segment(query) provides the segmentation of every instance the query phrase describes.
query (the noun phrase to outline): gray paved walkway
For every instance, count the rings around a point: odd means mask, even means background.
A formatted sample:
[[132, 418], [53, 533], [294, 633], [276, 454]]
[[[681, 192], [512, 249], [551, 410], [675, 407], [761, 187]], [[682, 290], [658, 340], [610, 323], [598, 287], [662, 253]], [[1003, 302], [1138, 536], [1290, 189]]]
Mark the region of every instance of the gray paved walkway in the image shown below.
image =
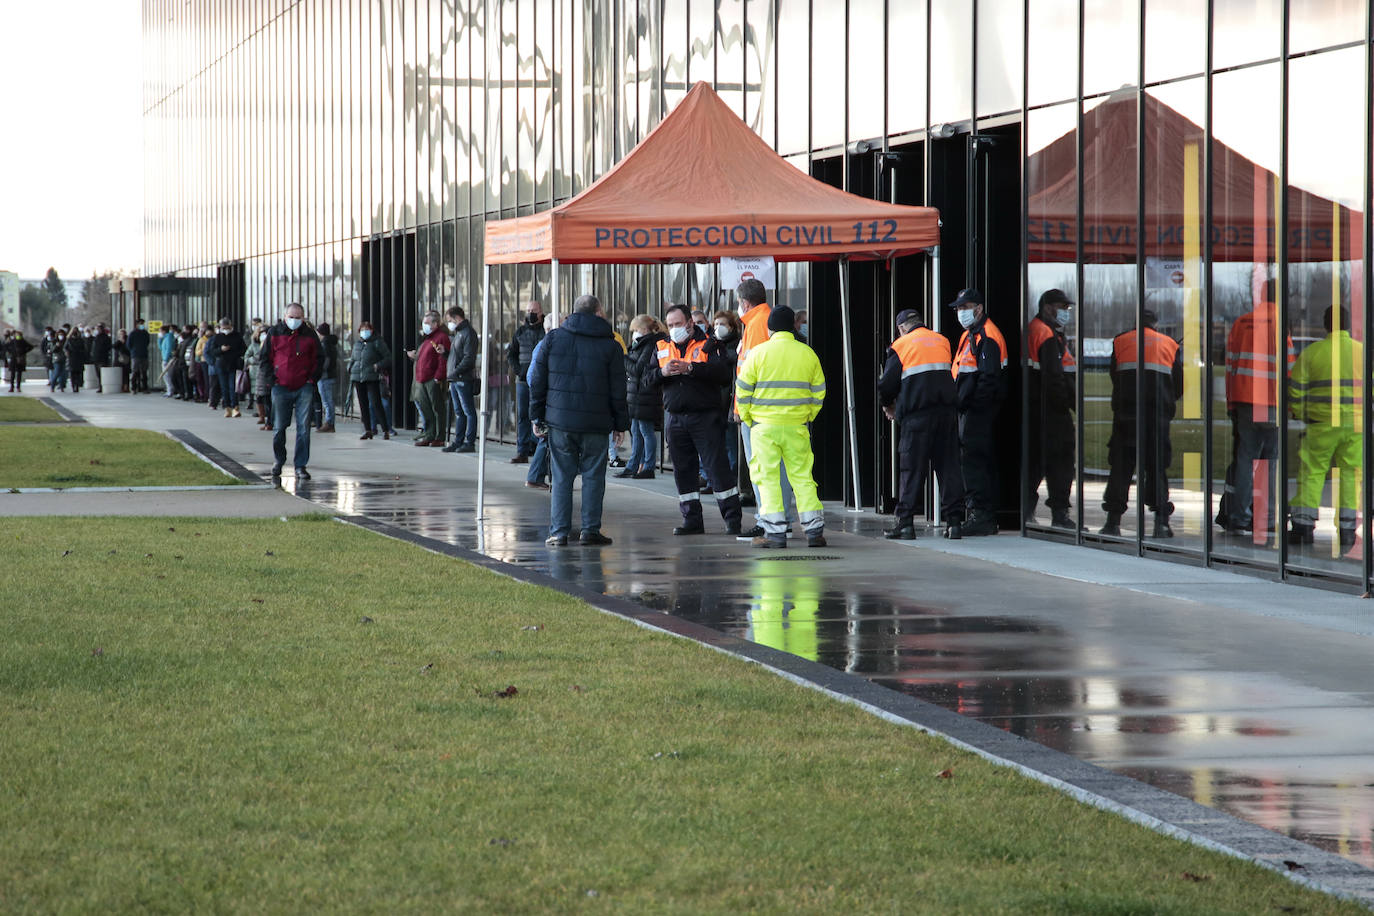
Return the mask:
[[[1374, 653], [1374, 604], [1356, 598], [1222, 572], [1002, 535], [988, 539], [892, 543], [876, 538], [881, 519], [829, 507], [831, 547], [762, 553], [719, 533], [681, 540], [669, 535], [677, 510], [670, 479], [610, 483], [605, 528], [617, 543], [601, 550], [544, 548], [548, 496], [522, 487], [524, 469], [504, 463], [511, 449], [496, 444], [489, 467], [488, 517], [479, 529], [473, 521], [473, 457], [411, 447], [407, 440], [358, 442], [356, 424], [340, 423], [338, 434], [313, 437], [312, 482], [284, 482], [317, 507], [386, 523], [666, 615], [816, 662], [953, 711], [1368, 865], [1374, 864], [1374, 703], [1367, 676]], [[187, 429], [249, 468], [263, 472], [270, 466], [270, 437], [251, 424], [157, 397], [83, 395], [65, 401], [92, 424]], [[721, 528], [708, 512], [708, 531]]]

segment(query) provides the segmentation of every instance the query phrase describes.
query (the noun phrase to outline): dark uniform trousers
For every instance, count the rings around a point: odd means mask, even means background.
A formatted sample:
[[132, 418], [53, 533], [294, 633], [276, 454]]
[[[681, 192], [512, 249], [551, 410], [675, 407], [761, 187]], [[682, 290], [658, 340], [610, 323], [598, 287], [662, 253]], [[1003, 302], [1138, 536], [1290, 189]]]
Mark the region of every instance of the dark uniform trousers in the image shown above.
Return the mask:
[[1037, 409], [1032, 405], [1028, 441], [1028, 467], [1026, 503], [1026, 513], [1028, 517], [1033, 513], [1038, 501], [1038, 491], [1041, 480], [1046, 480], [1048, 493], [1046, 504], [1053, 511], [1067, 511], [1071, 508], [1070, 494], [1074, 477], [1075, 436], [1076, 432], [1073, 414], [1067, 411], [1044, 411], [1043, 416], [1037, 416]]
[[[1138, 489], [1141, 502], [1152, 511], [1170, 515], [1174, 508], [1169, 499], [1169, 484], [1167, 472], [1172, 460], [1172, 450], [1169, 421], [1146, 418], [1144, 425], [1145, 441], [1140, 451], [1141, 475]], [[1136, 462], [1136, 417], [1124, 413], [1114, 419], [1112, 433], [1108, 444], [1110, 471], [1104, 495], [1103, 507], [1107, 512], [1123, 514], [1127, 511], [1129, 489]]]
[[959, 428], [963, 478], [966, 501], [969, 510], [991, 516], [995, 514], [997, 502], [996, 439], [997, 416], [995, 411], [970, 411], [959, 414]]
[[894, 514], [899, 524], [914, 517], [916, 502], [922, 497], [928, 467], [934, 471], [940, 486], [942, 520], [947, 523], [963, 522], [965, 490], [959, 463], [959, 448], [957, 434], [957, 415], [952, 408], [944, 407], [918, 411], [903, 418], [899, 440], [899, 495]]
[[675, 483], [679, 497], [679, 506], [685, 522], [692, 526], [700, 524], [702, 520], [699, 490], [699, 475], [703, 470], [714, 493], [723, 519], [728, 524], [741, 522], [742, 512], [738, 489], [732, 477], [724, 444], [725, 425], [721, 411], [668, 412], [664, 432], [673, 466]]

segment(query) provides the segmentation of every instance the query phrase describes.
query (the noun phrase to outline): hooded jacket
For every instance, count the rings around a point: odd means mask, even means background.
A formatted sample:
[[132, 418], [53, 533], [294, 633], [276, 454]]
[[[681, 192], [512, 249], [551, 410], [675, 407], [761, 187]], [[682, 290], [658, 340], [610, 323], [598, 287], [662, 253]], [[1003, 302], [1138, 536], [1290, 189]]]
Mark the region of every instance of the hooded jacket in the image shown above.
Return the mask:
[[596, 433], [627, 430], [629, 426], [624, 355], [607, 320], [593, 314], [575, 312], [561, 327], [548, 332], [529, 371], [531, 421], [569, 432]]
[[268, 338], [259, 357], [264, 386], [269, 390], [275, 384], [294, 390], [316, 381], [320, 378], [323, 359], [323, 354], [318, 335], [308, 323], [303, 322], [299, 328], [292, 332], [283, 321], [278, 321], [268, 332]]

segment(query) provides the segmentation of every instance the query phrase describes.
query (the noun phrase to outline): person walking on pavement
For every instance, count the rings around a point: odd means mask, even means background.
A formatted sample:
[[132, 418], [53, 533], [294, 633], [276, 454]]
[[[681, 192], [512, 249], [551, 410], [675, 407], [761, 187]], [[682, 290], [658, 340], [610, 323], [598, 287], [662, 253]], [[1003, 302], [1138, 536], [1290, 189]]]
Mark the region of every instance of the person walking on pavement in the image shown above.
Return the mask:
[[[769, 340], [769, 319], [772, 310], [766, 300], [766, 290], [761, 281], [751, 278], [741, 281], [736, 290], [742, 326], [740, 344], [737, 359], [737, 374], [743, 366], [753, 349]], [[766, 534], [761, 519], [762, 506], [759, 483], [752, 478], [752, 435], [748, 424], [741, 422], [740, 431], [746, 462], [751, 474], [751, 487], [756, 508], [755, 525], [742, 533], [741, 538], [751, 540]], [[778, 472], [788, 526], [785, 532], [790, 531], [790, 525], [798, 520], [796, 501], [785, 468], [780, 467]]]
[[1039, 297], [1038, 314], [1027, 324], [1025, 353], [1028, 367], [1028, 401], [1029, 407], [1027, 488], [1023, 510], [1025, 523], [1032, 523], [1038, 499], [1041, 480], [1046, 481], [1048, 492], [1046, 504], [1051, 509], [1051, 525], [1058, 528], [1077, 529], [1071, 514], [1070, 495], [1074, 477], [1076, 425], [1074, 419], [1077, 368], [1075, 358], [1065, 336], [1065, 329], [1071, 321], [1073, 303], [1061, 289], [1049, 289]]
[[825, 547], [823, 506], [818, 498], [812, 470], [814, 461], [808, 425], [820, 411], [826, 391], [825, 378], [815, 351], [794, 339], [794, 311], [782, 305], [771, 310], [767, 323], [770, 339], [753, 347], [741, 361], [736, 387], [736, 402], [741, 422], [749, 427], [754, 449], [749, 461], [750, 476], [759, 488], [760, 523], [765, 533], [751, 540], [755, 548], [786, 548], [788, 525], [781, 477], [785, 471], [791, 482], [802, 527], [806, 534], [808, 547]]
[[450, 349], [446, 362], [446, 374], [454, 416], [453, 441], [443, 448], [444, 452], [475, 453], [475, 440], [478, 428], [478, 418], [474, 398], [480, 392], [476, 370], [479, 345], [477, 336], [461, 307], [453, 306], [448, 309], [446, 326], [450, 336]]
[[392, 356], [390, 349], [376, 333], [371, 322], [364, 320], [359, 325], [358, 338], [354, 342], [348, 365], [349, 378], [355, 386], [356, 398], [365, 430], [360, 439], [365, 440], [374, 438], [379, 427], [383, 430], [384, 438], [389, 440], [394, 431], [384, 408], [381, 387], [381, 371]]
[[674, 535], [689, 535], [705, 533], [697, 478], [702, 464], [728, 534], [739, 535], [743, 527], [738, 488], [731, 476], [723, 440], [726, 424], [720, 409], [720, 386], [732, 376], [731, 364], [723, 357], [720, 341], [697, 327], [685, 305], [673, 305], [664, 317], [670, 338], [658, 341], [654, 361], [644, 372], [640, 383], [661, 392], [667, 415], [665, 431], [683, 523], [674, 529]]
[[1172, 462], [1171, 425], [1183, 387], [1182, 353], [1178, 342], [1156, 330], [1157, 316], [1147, 309], [1144, 313], [1144, 349], [1143, 404], [1138, 406], [1136, 398], [1140, 341], [1134, 328], [1114, 337], [1111, 363], [1113, 427], [1108, 444], [1109, 475], [1102, 505], [1108, 516], [1100, 534], [1121, 536], [1120, 523], [1126, 510], [1130, 481], [1136, 465], [1138, 416], [1143, 420], [1144, 442], [1140, 444], [1140, 475], [1137, 495], [1154, 514], [1153, 538], [1171, 538], [1173, 533], [1169, 520], [1174, 508], [1169, 498], [1168, 468]]
[[950, 371], [952, 360], [950, 343], [945, 336], [926, 327], [918, 311], [907, 308], [895, 317], [899, 336], [890, 349], [879, 384], [879, 396], [886, 418], [896, 421], [900, 429], [898, 451], [900, 482], [893, 527], [883, 532], [887, 539], [915, 539], [914, 517], [916, 502], [923, 493], [928, 466], [932, 466], [939, 481], [942, 517], [946, 524], [946, 537], [960, 539], [965, 495], [959, 460], [955, 383]]
[[242, 364], [247, 349], [242, 336], [235, 332], [232, 319], [226, 317], [220, 320], [219, 331], [211, 340], [207, 347], [207, 358], [213, 361], [217, 372], [221, 380], [221, 395], [225, 410], [224, 415], [227, 418], [242, 416], [238, 405], [237, 385], [233, 382]]
[[1363, 465], [1362, 424], [1364, 399], [1362, 377], [1364, 360], [1362, 343], [1353, 339], [1349, 331], [1351, 318], [1348, 309], [1328, 307], [1323, 316], [1328, 336], [1307, 346], [1294, 362], [1289, 379], [1290, 407], [1295, 418], [1306, 425], [1298, 450], [1297, 490], [1290, 507], [1290, 545], [1312, 545], [1322, 496], [1329, 470], [1334, 466], [1337, 470], [1339, 546], [1343, 553], [1355, 544]]
[[334, 433], [336, 412], [335, 403], [335, 388], [338, 365], [339, 339], [331, 330], [327, 323], [323, 322], [317, 327], [322, 351], [322, 370], [317, 386], [321, 407], [320, 422], [316, 432], [323, 433]]
[[517, 453], [510, 461], [515, 464], [527, 463], [535, 452], [536, 444], [532, 431], [529, 407], [530, 394], [527, 379], [535, 348], [545, 335], [544, 320], [542, 305], [537, 301], [529, 301], [523, 322], [517, 326], [506, 349], [506, 354], [510, 369], [516, 380], [517, 420]]
[[440, 323], [439, 313], [434, 309], [424, 314], [420, 339], [415, 349], [406, 352], [414, 362], [414, 376], [417, 406], [422, 416], [424, 427], [424, 433], [414, 441], [414, 445], [421, 447], [431, 446], [442, 447], [447, 439], [447, 405], [440, 387], [447, 371], [447, 357], [451, 344], [446, 330]]
[[948, 307], [954, 308], [963, 329], [951, 373], [955, 381], [962, 465], [967, 509], [962, 530], [962, 536], [995, 535], [998, 530], [997, 517], [996, 428], [997, 416], [1006, 393], [1007, 348], [1002, 334], [987, 315], [984, 298], [980, 290], [963, 289]]
[[303, 308], [298, 302], [286, 306], [284, 318], [270, 329], [260, 357], [260, 372], [271, 393], [271, 413], [274, 423], [273, 450], [275, 459], [272, 471], [273, 481], [279, 484], [283, 467], [287, 458], [286, 433], [294, 418], [296, 433], [293, 461], [297, 480], [309, 480], [310, 434], [309, 418], [317, 382], [322, 368], [323, 356], [318, 335], [304, 320]]
[[23, 337], [22, 332], [16, 329], [9, 333], [4, 349], [4, 363], [9, 373], [10, 385], [9, 392], [22, 392], [22, 382], [27, 363], [27, 355], [33, 346]]
[[[1274, 532], [1278, 491], [1279, 433], [1277, 408], [1281, 374], [1278, 356], [1279, 321], [1276, 303], [1277, 280], [1269, 279], [1262, 286], [1260, 304], [1237, 320], [1228, 334], [1226, 346], [1226, 391], [1228, 415], [1232, 422], [1232, 460], [1227, 468], [1224, 491], [1215, 521], [1231, 535], [1253, 538], [1254, 463], [1263, 460], [1267, 465], [1265, 500], [1267, 508], [1266, 532]], [[1286, 369], [1292, 369], [1296, 356], [1291, 336], [1285, 329]]]
[[[534, 453], [528, 460], [528, 468], [525, 483], [526, 488], [548, 491], [552, 489], [547, 479], [550, 477], [548, 447], [548, 436], [536, 437], [536, 447]], [[544, 316], [543, 322], [546, 333], [554, 328], [552, 314]], [[531, 365], [542, 347], [546, 335], [535, 347]], [[528, 372], [525, 380], [528, 385]], [[571, 316], [566, 316], [564, 322]]]
[[67, 366], [73, 394], [78, 393], [84, 381], [84, 372], [89, 354], [87, 343], [90, 333], [74, 328], [69, 332], [65, 344], [65, 352], [67, 359]]
[[622, 347], [616, 341], [598, 298], [587, 293], [576, 299], [572, 316], [560, 327], [548, 333], [530, 370], [530, 415], [536, 436], [547, 436], [553, 473], [550, 534], [545, 544], [554, 547], [567, 545], [571, 525], [573, 478], [582, 476], [580, 544], [588, 547], [612, 543], [601, 531], [608, 439], [612, 437], [618, 442], [630, 425], [626, 399], [626, 379]]

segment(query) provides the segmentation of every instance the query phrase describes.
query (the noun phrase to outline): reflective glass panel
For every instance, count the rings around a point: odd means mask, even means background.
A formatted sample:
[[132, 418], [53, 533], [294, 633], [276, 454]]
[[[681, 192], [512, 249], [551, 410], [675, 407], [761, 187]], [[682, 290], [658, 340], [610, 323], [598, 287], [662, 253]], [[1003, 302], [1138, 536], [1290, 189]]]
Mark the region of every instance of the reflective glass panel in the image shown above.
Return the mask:
[[[1212, 474], [1225, 479], [1213, 488], [1217, 505], [1214, 519], [1223, 529], [1214, 542], [1214, 552], [1263, 564], [1278, 562], [1274, 533], [1278, 510], [1279, 382], [1292, 339], [1279, 320], [1275, 252], [1279, 151], [1279, 69], [1276, 64], [1216, 75], [1213, 86], [1213, 192], [1211, 345], [1214, 368], [1214, 413]], [[1223, 439], [1216, 430], [1223, 416], [1229, 420], [1230, 436]]]
[[[1032, 306], [1027, 322], [1035, 315], [1040, 297], [1048, 290], [1057, 289], [1076, 302], [1077, 209], [1077, 106], [1066, 104], [1029, 111], [1026, 128], [1028, 181], [1027, 186], [1027, 300]], [[1062, 356], [1059, 377], [1048, 384], [1029, 375], [1044, 371], [1031, 366], [1028, 346], [1025, 388], [1031, 420], [1027, 433], [1028, 492], [1023, 495], [1023, 512], [1029, 521], [1048, 525], [1051, 514], [1041, 506], [1045, 501], [1076, 519], [1076, 501], [1072, 493], [1076, 427], [1070, 420], [1066, 442], [1064, 425], [1065, 397]], [[1091, 400], [1085, 400], [1085, 430], [1111, 421], [1103, 406], [1103, 392], [1090, 388]], [[1067, 481], [1059, 468], [1049, 469], [1048, 456], [1066, 454], [1068, 459]], [[1075, 353], [1080, 321], [1074, 321], [1065, 331], [1067, 341]], [[1105, 455], [1093, 455], [1094, 467], [1105, 468]], [[1053, 476], [1053, 482], [1044, 480], [1047, 469]], [[1085, 349], [1084, 357], [1101, 357]]]
[[890, 0], [888, 12], [889, 22], [888, 45], [888, 125], [890, 134], [900, 134], [922, 129], [926, 127], [927, 59], [926, 49], [927, 15], [925, 0]]
[[976, 58], [978, 68], [976, 109], [979, 117], [1019, 109], [1022, 103], [1024, 41], [1023, 0], [978, 0], [977, 38], [978, 50]]
[[1027, 27], [1028, 55], [1027, 104], [1036, 105], [1070, 99], [1076, 96], [1078, 83], [1078, 45], [1074, 38], [1078, 33], [1078, 0], [1031, 0], [1028, 11]]
[[716, 0], [716, 84], [718, 92], [731, 109], [744, 117], [744, 100], [743, 87], [745, 59], [745, 52], [743, 36], [744, 20], [744, 0]]
[[[1363, 474], [1363, 430], [1365, 419], [1363, 343], [1365, 339], [1361, 202], [1364, 192], [1363, 100], [1358, 93], [1342, 92], [1337, 108], [1314, 104], [1290, 104], [1288, 135], [1289, 168], [1287, 254], [1288, 259], [1287, 316], [1297, 356], [1288, 376], [1289, 440], [1297, 439], [1296, 452], [1288, 456], [1289, 565], [1360, 574], [1363, 550], [1355, 545]], [[1333, 99], [1332, 88], [1359, 85], [1365, 74], [1362, 47], [1298, 58], [1290, 63], [1290, 99]]]
[[883, 55], [875, 52], [874, 43], [883, 36], [884, 0], [849, 0], [848, 55], [849, 79], [849, 139], [879, 138], [884, 134]]
[[1206, 6], [1193, 0], [1149, 0], [1145, 7], [1145, 78], [1147, 83], [1192, 74], [1201, 74], [1205, 68], [1206, 42]]
[[1290, 4], [1290, 54], [1356, 41], [1362, 38], [1365, 26], [1366, 0], [1304, 0]]
[[745, 116], [746, 122], [772, 146], [775, 140], [776, 104], [775, 91], [776, 37], [773, 25], [776, 3], [751, 3], [747, 5], [744, 38], [746, 105]]
[[807, 86], [810, 70], [809, 17], [809, 0], [778, 0], [779, 13], [778, 32], [778, 106], [777, 143], [779, 152], [785, 155], [808, 150], [809, 112], [807, 93], [800, 88]]
[[930, 119], [932, 123], [967, 121], [972, 118], [972, 84], [973, 66], [972, 5], [965, 0], [931, 0], [930, 71], [940, 77], [931, 82]]
[[1279, 57], [1282, 32], [1282, 0], [1214, 0], [1213, 69], [1222, 69], [1240, 64], [1272, 59]]
[[837, 42], [845, 28], [844, 8], [843, 4], [812, 3], [811, 65], [812, 69], [812, 146], [816, 150], [845, 143], [845, 55], [838, 50], [844, 46], [842, 41]]
[[[1208, 429], [1204, 407], [1209, 391], [1206, 358], [1206, 320], [1203, 308], [1203, 160], [1205, 138], [1201, 126], [1206, 90], [1201, 80], [1189, 80], [1152, 89], [1145, 95], [1145, 301], [1144, 361], [1136, 393], [1124, 392], [1141, 423], [1136, 499], [1150, 508], [1173, 505], [1170, 527], [1174, 545], [1200, 549], [1204, 528], [1209, 522], [1203, 474], [1205, 463], [1204, 444]], [[1215, 405], [1211, 433], [1219, 445], [1227, 434], [1224, 401]]]
[[1134, 86], [1138, 84], [1140, 25], [1139, 0], [1084, 0], [1083, 72], [1083, 95], [1114, 91], [1124, 86]]

